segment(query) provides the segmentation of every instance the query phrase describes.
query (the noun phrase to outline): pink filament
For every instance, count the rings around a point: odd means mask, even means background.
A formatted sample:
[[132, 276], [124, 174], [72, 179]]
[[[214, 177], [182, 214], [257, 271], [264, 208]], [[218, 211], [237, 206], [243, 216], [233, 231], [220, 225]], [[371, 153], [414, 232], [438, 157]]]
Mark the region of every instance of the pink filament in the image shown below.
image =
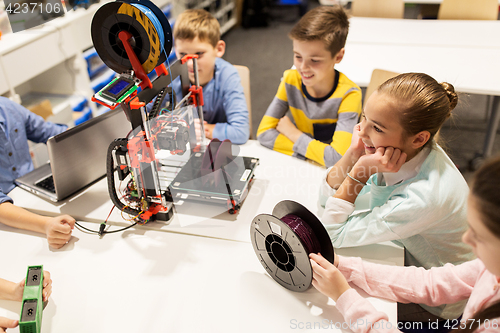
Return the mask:
[[314, 232], [310, 226], [303, 220], [299, 217], [293, 214], [289, 214], [281, 218], [281, 221], [290, 227], [304, 245], [308, 254], [313, 253], [319, 253], [321, 249], [320, 244]]

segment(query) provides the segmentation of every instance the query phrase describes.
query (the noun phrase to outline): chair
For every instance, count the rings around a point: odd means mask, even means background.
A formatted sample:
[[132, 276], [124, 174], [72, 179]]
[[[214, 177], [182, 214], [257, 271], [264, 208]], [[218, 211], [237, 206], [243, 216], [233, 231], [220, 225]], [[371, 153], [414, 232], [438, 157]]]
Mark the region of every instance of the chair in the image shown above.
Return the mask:
[[363, 99], [363, 106], [366, 105], [369, 96], [383, 83], [389, 79], [398, 75], [399, 73], [384, 70], [380, 69], [374, 69], [371, 77], [370, 82], [366, 90], [365, 95]]
[[404, 18], [404, 0], [353, 0], [351, 7], [351, 12], [352, 16], [369, 17], [392, 18], [397, 18], [401, 19]]
[[243, 87], [245, 97], [247, 105], [248, 110], [249, 124], [250, 135], [250, 139], [253, 139], [252, 121], [251, 104], [250, 81], [250, 75], [249, 68], [245, 66], [239, 65], [234, 65], [234, 66], [237, 70], [240, 77], [241, 83]]
[[499, 5], [498, 0], [443, 0], [439, 8], [438, 15], [438, 19], [459, 20], [497, 20], [498, 16], [498, 7]]

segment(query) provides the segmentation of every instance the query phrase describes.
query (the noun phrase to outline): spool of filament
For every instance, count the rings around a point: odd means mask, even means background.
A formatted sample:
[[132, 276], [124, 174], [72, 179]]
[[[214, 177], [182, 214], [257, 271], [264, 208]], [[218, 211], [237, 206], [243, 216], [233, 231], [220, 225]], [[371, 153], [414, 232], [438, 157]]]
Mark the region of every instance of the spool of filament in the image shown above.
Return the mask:
[[95, 14], [91, 26], [91, 34], [94, 46], [99, 56], [108, 67], [119, 74], [132, 69], [132, 65], [128, 57], [124, 46], [118, 36], [121, 31], [129, 32], [132, 36], [129, 41], [132, 48], [145, 72], [149, 73], [156, 67], [165, 61], [172, 48], [172, 35], [170, 25], [165, 16], [158, 7], [148, 0], [124, 2], [118, 1], [108, 3], [100, 7]]
[[273, 210], [272, 215], [264, 214], [257, 215], [253, 220], [250, 228], [252, 245], [259, 260], [268, 273], [273, 279], [284, 287], [293, 291], [305, 291], [311, 286], [312, 278], [312, 269], [309, 259], [309, 253], [320, 253], [333, 264], [334, 258], [334, 252], [332, 244], [327, 232], [317, 217], [299, 203], [292, 201], [286, 200], [278, 203]]

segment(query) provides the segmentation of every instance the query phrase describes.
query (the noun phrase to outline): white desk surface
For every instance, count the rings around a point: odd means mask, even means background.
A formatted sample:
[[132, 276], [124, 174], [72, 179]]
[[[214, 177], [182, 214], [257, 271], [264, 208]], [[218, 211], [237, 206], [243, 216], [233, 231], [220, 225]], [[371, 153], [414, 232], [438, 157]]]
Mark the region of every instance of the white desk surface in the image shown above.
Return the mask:
[[[74, 231], [71, 241], [62, 250], [50, 250], [43, 236], [0, 225], [0, 250], [2, 254], [1, 277], [13, 281], [20, 281], [25, 277], [27, 266], [43, 264], [45, 269], [51, 272], [53, 291], [43, 315], [42, 332], [62, 333], [97, 332], [217, 332], [295, 332], [297, 327], [308, 325], [322, 325], [318, 329], [305, 331], [323, 331], [326, 324], [330, 332], [350, 332], [333, 328], [335, 324], [345, 322], [334, 306], [334, 302], [312, 288], [302, 293], [292, 292], [282, 287], [267, 275], [257, 259], [250, 243], [191, 236], [138, 227], [119, 233], [105, 235], [101, 240], [97, 235]], [[402, 265], [403, 249], [383, 244], [339, 250], [340, 254], [364, 257], [381, 263]], [[397, 311], [396, 303], [374, 298], [369, 298], [375, 308], [388, 314], [392, 324], [396, 325]], [[19, 318], [22, 303], [0, 300], [0, 315], [15, 319]], [[12, 333], [20, 332], [17, 328], [7, 330]]]
[[373, 70], [377, 68], [401, 73], [408, 72], [422, 72], [430, 75], [440, 82], [445, 81], [454, 85], [456, 90], [460, 92], [500, 96], [500, 80], [496, 79], [500, 76], [500, 49], [482, 49], [451, 47], [396, 45], [360, 43], [353, 43], [347, 42], [344, 59], [335, 67], [360, 86], [364, 87], [368, 86]]
[[453, 47], [490, 48], [500, 48], [500, 38], [496, 37], [500, 35], [500, 21], [480, 20], [425, 20], [403, 19], [374, 18], [364, 17], [351, 17], [348, 37], [347, 39], [348, 43], [394, 44], [396, 45]]
[[[228, 213], [226, 205], [214, 205], [186, 202], [180, 206], [176, 206], [176, 212], [172, 221], [168, 226], [163, 223], [148, 223], [147, 227], [182, 233], [249, 242], [250, 238], [250, 223], [255, 216], [262, 213], [271, 214], [274, 207], [278, 202], [287, 199], [299, 202], [320, 217], [323, 210], [318, 205], [319, 186], [321, 179], [325, 174], [325, 168], [318, 165], [273, 151], [262, 146], [256, 140], [250, 140], [244, 145], [234, 147], [241, 148], [240, 155], [260, 158], [260, 164], [255, 171], [256, 175], [249, 193], [238, 214], [232, 215]], [[109, 198], [107, 187], [107, 180], [104, 178], [84, 191], [56, 205], [20, 188], [16, 188], [9, 193], [15, 204], [41, 214], [48, 215], [70, 214], [78, 220], [100, 223], [104, 220], [113, 206]], [[112, 224], [118, 224], [122, 226], [131, 224], [123, 219], [119, 211], [115, 208], [108, 221]], [[90, 226], [95, 229], [99, 228], [96, 224]]]

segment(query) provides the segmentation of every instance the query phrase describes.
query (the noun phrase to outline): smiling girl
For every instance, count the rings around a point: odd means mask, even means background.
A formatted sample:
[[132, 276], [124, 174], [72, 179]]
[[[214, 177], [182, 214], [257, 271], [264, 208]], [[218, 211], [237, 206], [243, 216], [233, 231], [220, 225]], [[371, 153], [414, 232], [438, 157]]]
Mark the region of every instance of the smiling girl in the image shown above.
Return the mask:
[[[469, 226], [462, 238], [464, 243], [471, 246], [478, 259], [455, 266], [450, 264], [428, 270], [415, 267], [398, 267], [381, 265], [365, 262], [358, 258], [336, 257], [333, 265], [320, 255], [310, 254], [313, 271], [313, 285], [321, 292], [336, 301], [336, 306], [347, 322], [370, 322], [372, 325], [361, 325], [352, 327], [355, 332], [400, 332], [394, 326], [387, 322], [387, 315], [378, 311], [346, 283], [351, 282], [365, 291], [370, 295], [400, 302], [422, 303], [431, 306], [468, 299], [461, 321], [448, 321], [446, 326], [453, 332], [500, 332], [500, 243], [500, 197], [498, 193], [500, 186], [500, 157], [496, 157], [480, 168], [475, 175], [468, 200], [467, 218]], [[421, 328], [429, 330], [430, 321]]]
[[[463, 177], [445, 152], [434, 142], [433, 138], [456, 105], [458, 98], [452, 85], [445, 83], [440, 84], [428, 75], [419, 73], [406, 73], [386, 81], [367, 101], [362, 122], [355, 126], [352, 142], [346, 153], [336, 165], [327, 171], [323, 191], [328, 197], [322, 219], [335, 247], [339, 248], [391, 241], [405, 248], [405, 265], [428, 268], [442, 266], [447, 263], [459, 264], [474, 258], [469, 248], [461, 242], [461, 236], [466, 230], [466, 207], [468, 187]], [[457, 318], [462, 312], [465, 301], [454, 304], [436, 307], [413, 304], [398, 307], [399, 320], [412, 321], [425, 321]]]

